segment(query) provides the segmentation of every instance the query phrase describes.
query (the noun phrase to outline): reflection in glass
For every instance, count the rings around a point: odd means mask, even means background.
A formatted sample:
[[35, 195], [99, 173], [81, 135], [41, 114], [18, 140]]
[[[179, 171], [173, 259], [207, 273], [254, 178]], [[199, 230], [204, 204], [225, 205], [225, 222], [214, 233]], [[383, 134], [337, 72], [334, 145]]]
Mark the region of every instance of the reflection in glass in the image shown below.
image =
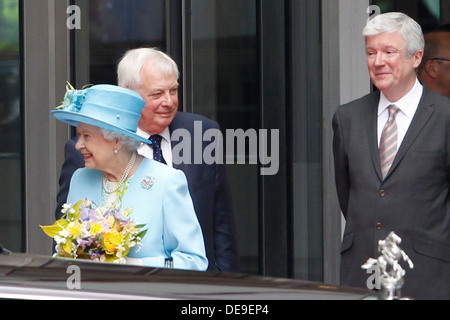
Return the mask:
[[22, 251], [22, 228], [21, 183], [21, 126], [20, 95], [21, 90], [20, 71], [19, 10], [19, 0], [0, 0], [0, 124], [0, 237], [0, 242], [11, 251]]
[[[226, 129], [258, 129], [258, 103], [259, 99], [258, 78], [258, 60], [256, 18], [256, 1], [229, 0], [224, 1], [196, 0], [192, 2], [192, 34], [193, 112], [204, 115], [219, 122], [224, 134]], [[258, 273], [258, 165], [250, 165], [247, 153], [246, 158], [246, 165], [228, 165], [227, 169], [233, 193], [233, 200], [242, 272]], [[236, 154], [227, 154], [227, 163], [237, 163]]]
[[127, 50], [143, 46], [148, 47], [156, 47], [164, 51], [166, 50], [165, 31], [165, 0], [134, 0], [130, 1], [118, 0], [89, 0], [90, 64], [90, 82], [94, 84], [104, 83], [117, 84], [116, 70], [117, 64], [120, 59]]
[[381, 0], [374, 0], [372, 4], [380, 7], [382, 13], [398, 11], [406, 14], [417, 21], [421, 26], [424, 32], [429, 31], [444, 23], [442, 20], [442, 14], [441, 9], [446, 7], [445, 3], [449, 0], [419, 0], [403, 1]]

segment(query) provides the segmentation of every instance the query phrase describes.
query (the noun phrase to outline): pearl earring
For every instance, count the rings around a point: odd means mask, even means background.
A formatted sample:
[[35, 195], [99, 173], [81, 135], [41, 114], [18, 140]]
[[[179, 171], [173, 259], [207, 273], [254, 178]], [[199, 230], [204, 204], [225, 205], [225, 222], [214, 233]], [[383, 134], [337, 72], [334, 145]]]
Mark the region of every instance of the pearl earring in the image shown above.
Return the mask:
[[114, 149], [114, 152], [117, 156], [118, 153], [118, 149]]

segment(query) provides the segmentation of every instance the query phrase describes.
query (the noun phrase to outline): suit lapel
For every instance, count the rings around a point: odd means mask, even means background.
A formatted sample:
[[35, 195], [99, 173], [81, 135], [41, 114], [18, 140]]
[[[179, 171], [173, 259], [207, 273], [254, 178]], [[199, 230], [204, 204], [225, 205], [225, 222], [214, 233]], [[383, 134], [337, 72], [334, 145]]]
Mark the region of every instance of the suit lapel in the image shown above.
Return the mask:
[[[171, 137], [173, 132], [181, 127], [181, 124], [179, 123], [180, 119], [180, 111], [178, 111], [175, 117], [169, 126], [169, 130]], [[176, 169], [178, 169], [183, 170], [184, 168], [183, 163], [179, 164], [177, 164], [173, 163], [173, 167]], [[174, 147], [181, 141], [177, 141], [171, 140], [171, 148], [173, 151]]]
[[[193, 196], [195, 188], [194, 182], [199, 179], [195, 179], [202, 176], [198, 172], [198, 166], [194, 165], [194, 143], [192, 140], [190, 146], [191, 158], [189, 163], [182, 162], [178, 164], [173, 163], [173, 168], [183, 171], [185, 175], [188, 182], [189, 188], [192, 196]], [[172, 122], [169, 126], [169, 130], [171, 134], [176, 130], [181, 128], [188, 131], [193, 138], [194, 134], [194, 122], [189, 119], [185, 113], [178, 111], [175, 117]], [[172, 140], [171, 145], [172, 150], [181, 142]]]
[[431, 117], [434, 111], [434, 102], [430, 93], [426, 87], [424, 86], [422, 97], [418, 107], [409, 127], [407, 132], [404, 138], [390, 170], [388, 176], [392, 173], [399, 164], [416, 139], [420, 134], [427, 123]]
[[382, 177], [380, 162], [379, 156], [378, 141], [377, 142], [378, 132], [377, 134], [378, 102], [380, 97], [380, 93], [378, 92], [371, 96], [372, 100], [368, 102], [369, 108], [365, 113], [366, 117], [366, 121], [367, 135], [369, 143], [369, 147], [372, 161], [374, 168], [381, 182], [383, 180]]

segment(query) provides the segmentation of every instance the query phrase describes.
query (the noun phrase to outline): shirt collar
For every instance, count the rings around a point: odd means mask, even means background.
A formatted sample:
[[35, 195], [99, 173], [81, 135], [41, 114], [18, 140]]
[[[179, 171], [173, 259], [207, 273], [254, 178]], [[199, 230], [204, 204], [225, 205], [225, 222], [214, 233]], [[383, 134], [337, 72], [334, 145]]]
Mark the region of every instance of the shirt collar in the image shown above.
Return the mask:
[[423, 91], [423, 87], [416, 77], [415, 84], [411, 90], [404, 96], [399, 100], [395, 102], [390, 102], [381, 91], [379, 104], [378, 109], [378, 116], [386, 110], [389, 105], [394, 104], [399, 108], [401, 112], [409, 118], [413, 117], [420, 101]]
[[163, 138], [165, 140], [168, 142], [170, 142], [170, 132], [168, 127], [166, 127], [166, 129], [161, 133], [160, 134]]
[[[170, 142], [170, 132], [168, 127], [166, 127], [166, 128], [162, 133], [158, 133], [163, 137], [163, 140], [165, 140], [168, 142]], [[150, 136], [150, 134], [144, 131], [138, 127], [136, 133], [140, 136], [146, 139], [148, 139]]]

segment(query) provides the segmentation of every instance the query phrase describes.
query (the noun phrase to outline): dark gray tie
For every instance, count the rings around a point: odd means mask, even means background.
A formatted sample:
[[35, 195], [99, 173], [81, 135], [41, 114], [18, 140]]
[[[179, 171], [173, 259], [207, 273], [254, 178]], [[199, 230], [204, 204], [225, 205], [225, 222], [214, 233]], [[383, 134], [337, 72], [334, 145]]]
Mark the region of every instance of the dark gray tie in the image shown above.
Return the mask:
[[388, 108], [389, 113], [389, 117], [384, 127], [381, 135], [379, 151], [381, 168], [383, 179], [385, 178], [391, 167], [397, 152], [398, 142], [398, 134], [397, 125], [395, 117], [399, 110], [395, 105], [390, 105]]
[[162, 154], [161, 144], [162, 136], [158, 135], [153, 135], [149, 137], [149, 139], [152, 143], [153, 153], [153, 159], [164, 164], [167, 164]]

